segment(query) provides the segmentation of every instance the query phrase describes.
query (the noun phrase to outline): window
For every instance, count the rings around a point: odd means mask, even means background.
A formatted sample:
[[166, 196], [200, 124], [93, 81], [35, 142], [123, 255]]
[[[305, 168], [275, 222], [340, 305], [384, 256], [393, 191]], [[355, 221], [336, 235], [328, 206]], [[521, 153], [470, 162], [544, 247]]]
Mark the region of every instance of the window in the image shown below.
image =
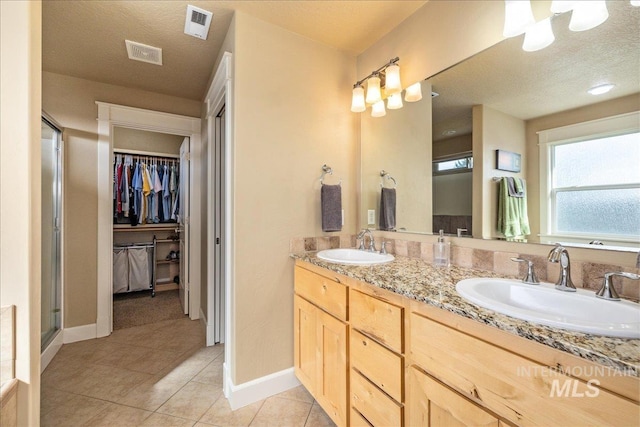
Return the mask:
[[433, 162], [433, 174], [435, 175], [455, 173], [464, 172], [470, 172], [473, 168], [473, 159], [470, 155], [466, 155], [463, 157], [449, 158], [441, 160], [437, 160]]
[[[564, 135], [557, 135], [560, 139], [548, 141], [540, 146], [546, 153], [546, 167], [546, 173], [540, 175], [546, 178], [548, 203], [543, 203], [544, 193], [541, 192], [541, 206], [545, 206], [546, 212], [541, 212], [547, 221], [546, 228], [542, 227], [542, 235], [582, 238], [586, 240], [598, 239], [619, 242], [640, 240], [640, 131], [638, 127], [638, 114], [634, 125], [629, 126], [615, 118], [598, 121], [598, 128], [589, 129], [578, 125], [571, 127], [575, 131], [584, 130], [583, 135], [567, 139], [561, 137], [571, 136], [570, 129], [564, 128]], [[551, 131], [541, 132], [541, 137], [549, 138]]]

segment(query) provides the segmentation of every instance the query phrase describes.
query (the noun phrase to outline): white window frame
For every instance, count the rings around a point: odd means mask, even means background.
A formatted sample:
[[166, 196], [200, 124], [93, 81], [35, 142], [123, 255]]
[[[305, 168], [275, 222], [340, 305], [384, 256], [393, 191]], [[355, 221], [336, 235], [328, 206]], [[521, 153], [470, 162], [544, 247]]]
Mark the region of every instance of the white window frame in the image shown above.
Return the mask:
[[[637, 239], [632, 237], [626, 238], [615, 235], [591, 234], [587, 235], [580, 233], [559, 233], [554, 222], [555, 214], [555, 199], [553, 190], [551, 173], [553, 165], [553, 160], [551, 151], [554, 146], [570, 143], [638, 132], [640, 132], [640, 111], [633, 112], [546, 130], [538, 132], [540, 180], [540, 237], [555, 240], [559, 238], [570, 239], [583, 243], [596, 239], [619, 243], [638, 243]], [[597, 186], [598, 189], [617, 189], [622, 187], [616, 184], [608, 186]], [[633, 185], [625, 185], [624, 188], [638, 188]], [[586, 185], [583, 189], [589, 189]]]

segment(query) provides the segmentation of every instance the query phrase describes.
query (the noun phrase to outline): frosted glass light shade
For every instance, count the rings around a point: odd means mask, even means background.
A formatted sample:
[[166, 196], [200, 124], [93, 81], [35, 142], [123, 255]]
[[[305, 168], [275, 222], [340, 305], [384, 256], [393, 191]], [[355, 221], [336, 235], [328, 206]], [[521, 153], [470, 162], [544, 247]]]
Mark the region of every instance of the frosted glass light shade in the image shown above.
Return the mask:
[[421, 83], [417, 82], [407, 88], [405, 94], [405, 101], [408, 102], [414, 102], [418, 101], [422, 99], [422, 92]]
[[401, 92], [398, 92], [388, 97], [387, 102], [387, 108], [391, 110], [394, 109], [399, 109], [403, 107]]
[[552, 44], [555, 39], [552, 29], [550, 18], [546, 18], [532, 26], [526, 31], [523, 46], [523, 50], [530, 52], [540, 50]]
[[574, 0], [553, 0], [550, 8], [551, 12], [555, 14], [559, 14], [567, 12], [572, 10], [575, 2]]
[[364, 89], [361, 85], [357, 85], [353, 90], [352, 99], [351, 111], [357, 113], [364, 112], [366, 109], [365, 98], [364, 93]]
[[639, 7], [640, 7], [640, 0], [631, 0], [630, 2], [632, 6]]
[[586, 1], [575, 1], [569, 27], [570, 31], [585, 31], [594, 28], [606, 21], [609, 16], [605, 0], [588, 0]]
[[374, 104], [382, 100], [380, 86], [380, 78], [375, 75], [368, 79], [367, 84], [366, 103], [370, 104]]
[[529, 26], [535, 24], [535, 20], [532, 12], [531, 5], [529, 0], [505, 0], [505, 20], [503, 34], [504, 37], [515, 37], [525, 32]]
[[381, 117], [386, 115], [385, 104], [384, 106], [384, 101], [381, 100], [373, 104], [371, 116], [374, 117]]
[[402, 89], [400, 78], [400, 67], [396, 64], [386, 67], [386, 75], [385, 90], [387, 94], [391, 94], [400, 93]]

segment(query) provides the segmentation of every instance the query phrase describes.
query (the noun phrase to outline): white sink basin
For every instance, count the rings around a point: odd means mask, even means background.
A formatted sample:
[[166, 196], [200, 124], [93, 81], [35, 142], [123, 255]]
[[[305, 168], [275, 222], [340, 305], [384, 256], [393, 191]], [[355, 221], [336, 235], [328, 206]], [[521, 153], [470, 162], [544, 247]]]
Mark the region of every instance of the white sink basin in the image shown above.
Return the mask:
[[317, 253], [317, 257], [323, 260], [330, 262], [351, 265], [368, 265], [386, 263], [394, 260], [394, 256], [389, 254], [382, 254], [355, 249], [335, 249], [323, 250]]
[[570, 293], [556, 290], [552, 284], [529, 285], [516, 280], [481, 278], [476, 279], [466, 279], [457, 283], [456, 290], [465, 299], [482, 307], [517, 318], [540, 324], [597, 335], [627, 338], [640, 338], [640, 305], [629, 301], [608, 301], [597, 298], [594, 292], [581, 289]]

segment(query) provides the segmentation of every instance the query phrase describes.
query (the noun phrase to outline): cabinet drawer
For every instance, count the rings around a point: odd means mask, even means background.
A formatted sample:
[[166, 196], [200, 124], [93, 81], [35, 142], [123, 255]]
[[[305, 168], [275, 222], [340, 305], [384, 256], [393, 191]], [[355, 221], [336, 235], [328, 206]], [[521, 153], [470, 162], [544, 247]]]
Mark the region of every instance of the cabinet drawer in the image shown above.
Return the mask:
[[299, 295], [326, 311], [343, 320], [347, 320], [347, 302], [348, 296], [346, 286], [336, 281], [312, 272], [300, 267], [296, 266], [295, 271], [295, 292]]
[[350, 308], [349, 313], [352, 327], [362, 331], [398, 353], [403, 353], [404, 349], [403, 324], [403, 308], [351, 289], [350, 292]]
[[403, 402], [403, 357], [398, 355], [357, 331], [352, 329], [350, 340], [350, 345], [351, 365], [386, 393], [398, 402]]
[[371, 427], [371, 424], [356, 410], [352, 407], [351, 406], [350, 413], [350, 424], [349, 422], [350, 427]]
[[351, 369], [351, 405], [366, 418], [367, 421], [375, 427], [390, 426], [403, 426], [403, 406], [399, 404], [379, 390], [377, 387], [356, 371]]
[[567, 375], [474, 337], [413, 313], [411, 317], [411, 352], [413, 362], [438, 379], [457, 390], [464, 396], [480, 402], [493, 412], [518, 425], [637, 425], [640, 407], [636, 404], [597, 387], [599, 380], [590, 383]]
[[408, 408], [407, 421], [408, 425], [413, 426], [451, 427], [458, 426], [498, 427], [502, 425], [498, 419], [488, 412], [418, 369], [411, 367], [409, 375]]

